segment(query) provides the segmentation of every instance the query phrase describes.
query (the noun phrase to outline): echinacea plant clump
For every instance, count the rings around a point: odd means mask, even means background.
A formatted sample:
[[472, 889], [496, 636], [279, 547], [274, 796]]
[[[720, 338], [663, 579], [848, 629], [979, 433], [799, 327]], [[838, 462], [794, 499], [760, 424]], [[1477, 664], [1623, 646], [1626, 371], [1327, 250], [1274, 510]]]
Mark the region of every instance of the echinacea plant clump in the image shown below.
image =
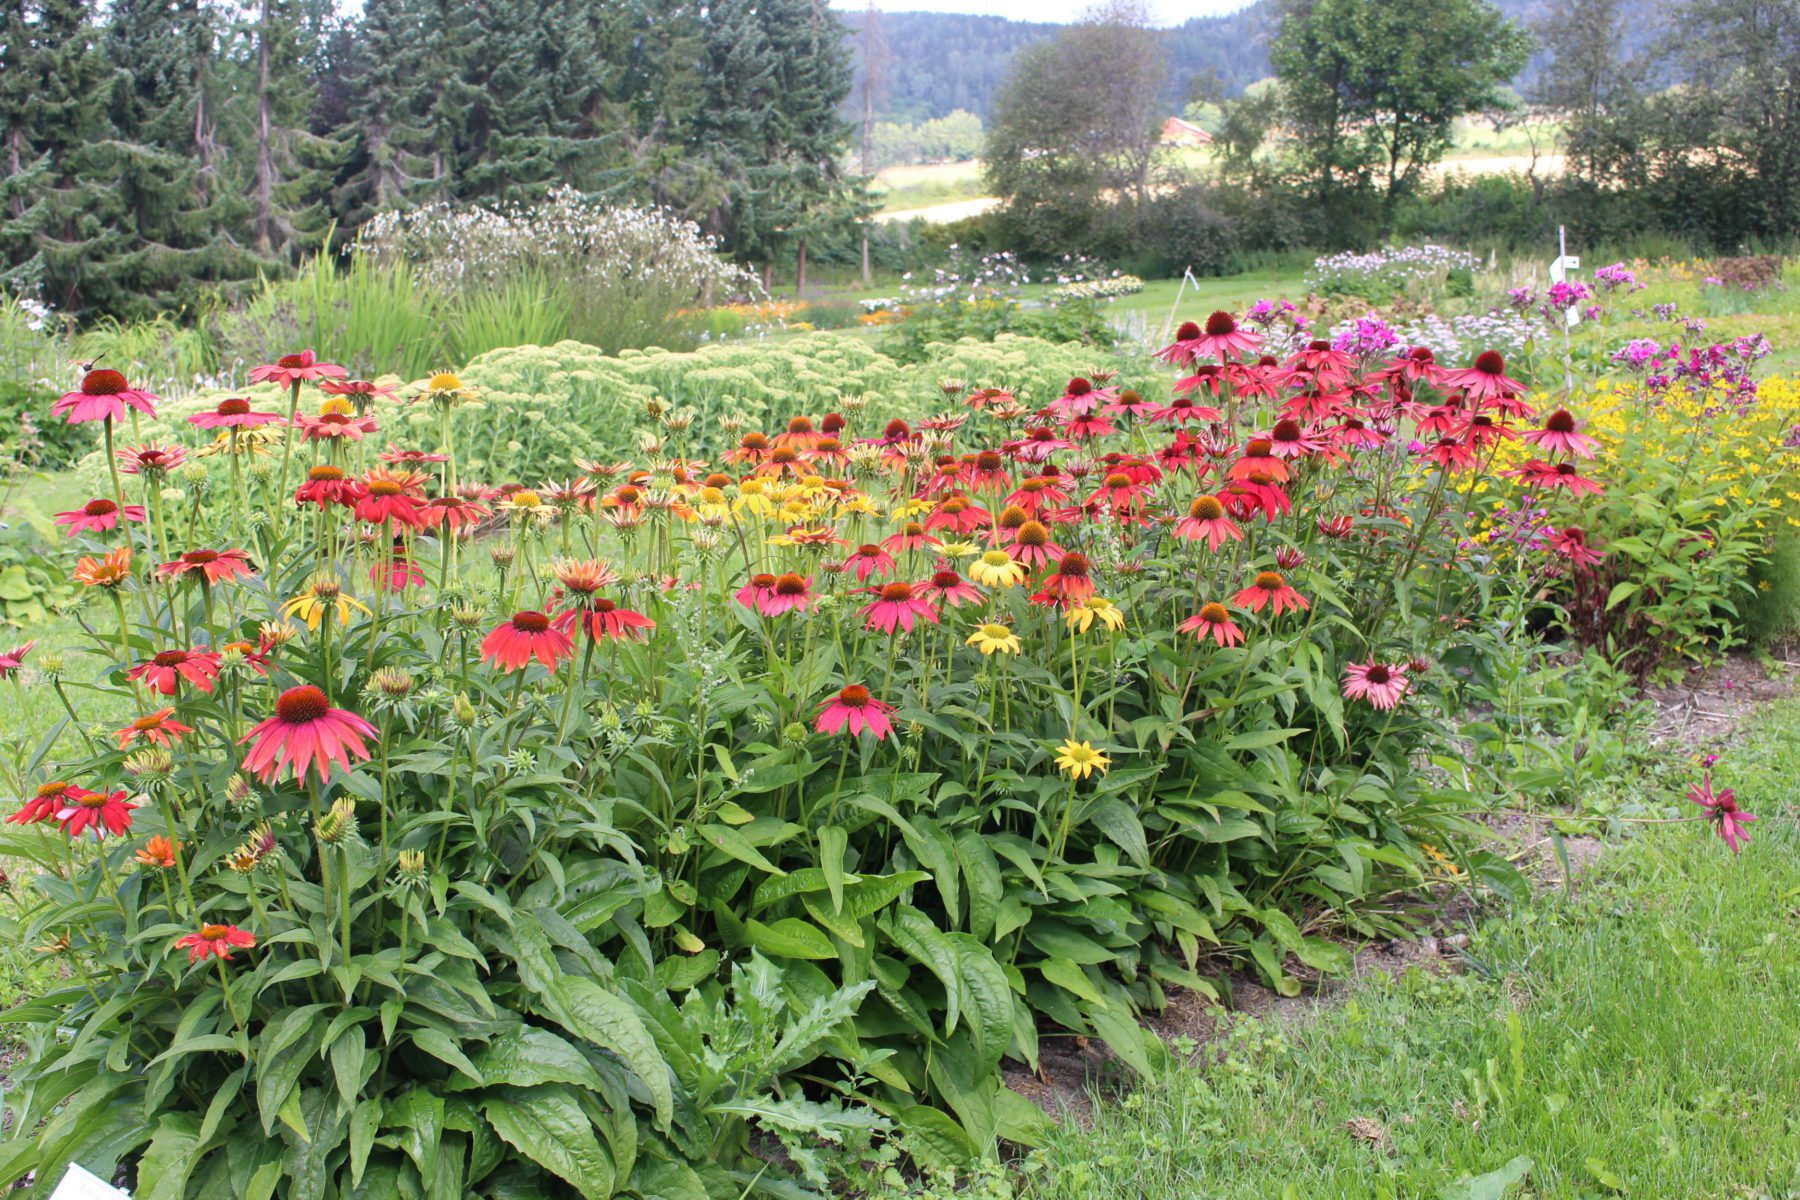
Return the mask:
[[[1341, 940], [1402, 930], [1395, 894], [1435, 879], [1498, 880], [1510, 870], [1472, 837], [1473, 793], [1420, 763], [1453, 756], [1448, 693], [1505, 636], [1477, 618], [1498, 586], [1473, 537], [1498, 501], [1532, 516], [1533, 589], [1607, 561], [1608, 549], [1578, 536], [1603, 450], [1574, 410], [1540, 411], [1494, 351], [1455, 368], [1414, 347], [1356, 351], [1317, 340], [1277, 357], [1253, 324], [1222, 312], [1183, 326], [1159, 358], [1177, 370], [1171, 394], [1146, 398], [1097, 369], [1044, 396], [951, 377], [912, 416], [863, 422], [857, 405], [686, 429], [675, 453], [658, 403], [635, 461], [541, 461], [526, 480], [473, 477], [453, 416], [479, 393], [451, 372], [399, 392], [295, 353], [257, 370], [287, 392], [281, 409], [228, 398], [193, 416], [188, 442], [144, 442], [131, 427], [159, 401], [109, 372], [92, 372], [56, 411], [105, 426], [108, 492], [61, 516], [91, 638], [28, 686], [67, 720], [15, 763], [4, 853], [36, 865], [20, 932], [59, 964], [61, 984], [7, 1014], [30, 1052], [13, 1074], [0, 1183], [51, 1187], [71, 1161], [154, 1197], [789, 1196], [829, 1192], [836, 1162], [967, 1163], [1039, 1134], [1038, 1110], [1003, 1085], [1002, 1062], [1037, 1067], [1042, 1037], [1097, 1037], [1131, 1070], [1154, 1070], [1137, 1015], [1238, 965], [1282, 991], [1348, 962]], [[1710, 785], [1695, 797], [1736, 850], [1748, 818]], [[0, 654], [0, 679], [24, 688], [33, 644]]]

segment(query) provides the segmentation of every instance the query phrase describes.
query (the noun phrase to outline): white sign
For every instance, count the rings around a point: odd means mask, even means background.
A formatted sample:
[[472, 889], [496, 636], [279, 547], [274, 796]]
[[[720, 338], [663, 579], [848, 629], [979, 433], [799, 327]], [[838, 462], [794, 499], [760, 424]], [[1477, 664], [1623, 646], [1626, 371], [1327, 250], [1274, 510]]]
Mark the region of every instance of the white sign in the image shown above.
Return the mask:
[[129, 1200], [128, 1193], [111, 1186], [79, 1165], [72, 1164], [51, 1196], [51, 1200]]

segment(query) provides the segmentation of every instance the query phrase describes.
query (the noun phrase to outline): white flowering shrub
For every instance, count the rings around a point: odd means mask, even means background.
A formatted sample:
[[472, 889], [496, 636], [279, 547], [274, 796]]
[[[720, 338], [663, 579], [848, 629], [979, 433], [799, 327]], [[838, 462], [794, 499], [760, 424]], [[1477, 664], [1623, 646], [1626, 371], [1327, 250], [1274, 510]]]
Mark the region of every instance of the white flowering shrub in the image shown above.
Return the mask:
[[605, 205], [564, 187], [534, 205], [494, 209], [436, 204], [409, 211], [380, 213], [360, 230], [356, 251], [380, 265], [405, 264], [418, 287], [460, 300], [465, 307], [522, 286], [567, 314], [563, 335], [610, 351], [691, 338], [687, 316], [700, 305], [759, 295], [756, 277], [728, 261], [694, 223], [663, 209]]
[[1345, 252], [1316, 258], [1305, 282], [1310, 290], [1325, 295], [1353, 295], [1379, 301], [1398, 295], [1414, 298], [1465, 288], [1471, 276], [1481, 268], [1481, 259], [1474, 254], [1431, 243], [1414, 246], [1385, 247], [1368, 253]]

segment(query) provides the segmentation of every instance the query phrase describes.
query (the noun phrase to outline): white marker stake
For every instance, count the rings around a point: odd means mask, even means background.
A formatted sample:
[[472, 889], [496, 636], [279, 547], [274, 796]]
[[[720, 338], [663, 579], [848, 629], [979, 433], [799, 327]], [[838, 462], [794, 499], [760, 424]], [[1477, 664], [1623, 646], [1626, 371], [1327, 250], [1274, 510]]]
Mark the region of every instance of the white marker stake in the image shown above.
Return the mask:
[[71, 1164], [52, 1195], [50, 1200], [129, 1200], [128, 1193], [111, 1186], [79, 1165]]
[[[1559, 245], [1558, 257], [1550, 264], [1549, 273], [1552, 284], [1567, 282], [1569, 272], [1580, 269], [1580, 258], [1567, 255], [1565, 227], [1559, 225], [1558, 235]], [[1569, 330], [1581, 321], [1578, 305], [1571, 304], [1564, 312], [1563, 332], [1565, 347], [1565, 387], [1572, 391], [1572, 360]]]

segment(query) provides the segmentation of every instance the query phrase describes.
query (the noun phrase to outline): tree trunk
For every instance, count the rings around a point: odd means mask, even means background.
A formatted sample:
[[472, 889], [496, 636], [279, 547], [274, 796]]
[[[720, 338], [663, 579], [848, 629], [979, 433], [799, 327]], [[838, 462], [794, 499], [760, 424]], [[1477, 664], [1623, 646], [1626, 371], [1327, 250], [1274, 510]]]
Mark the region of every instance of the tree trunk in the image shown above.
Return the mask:
[[260, 253], [269, 254], [273, 248], [274, 203], [273, 198], [275, 169], [272, 139], [272, 100], [270, 92], [270, 57], [268, 40], [269, 0], [262, 0], [260, 20], [257, 33], [258, 40], [257, 113], [255, 183], [255, 205], [253, 218], [254, 246]]
[[872, 277], [868, 231], [865, 223], [861, 239], [861, 261], [862, 283], [864, 288], [872, 288]]
[[806, 285], [807, 255], [807, 241], [803, 238], [798, 241], [796, 285], [796, 298], [800, 297], [804, 292]]

